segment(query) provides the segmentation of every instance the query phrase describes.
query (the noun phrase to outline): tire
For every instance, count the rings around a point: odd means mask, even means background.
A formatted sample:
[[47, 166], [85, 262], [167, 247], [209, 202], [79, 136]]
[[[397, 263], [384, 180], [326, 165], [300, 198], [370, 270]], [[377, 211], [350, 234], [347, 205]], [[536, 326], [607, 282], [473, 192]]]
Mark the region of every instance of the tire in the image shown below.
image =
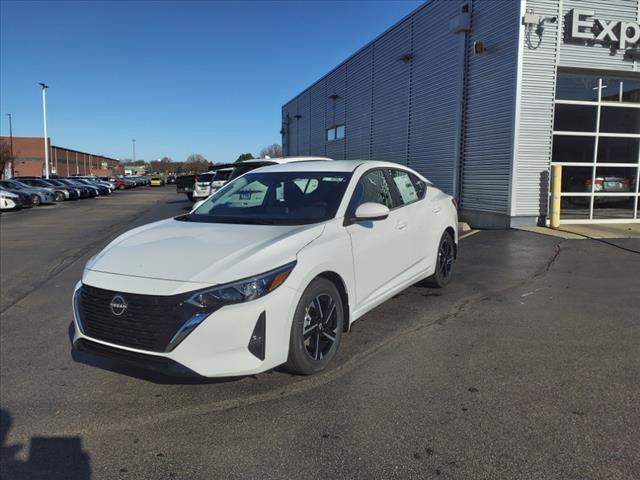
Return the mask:
[[292, 373], [306, 375], [317, 373], [326, 368], [333, 358], [338, 350], [342, 334], [344, 322], [344, 313], [342, 300], [339, 292], [332, 282], [323, 278], [315, 278], [305, 290], [297, 306], [292, 323], [289, 346], [289, 353], [285, 368]]
[[125, 188], [125, 186], [123, 185], [121, 185], [117, 188], [120, 190], [124, 190]]
[[62, 192], [55, 192], [55, 201], [57, 202], [61, 202], [65, 200], [65, 196], [64, 195]]
[[42, 202], [41, 203], [41, 199], [38, 195], [34, 194], [31, 196], [32, 205], [35, 206], [39, 206]]
[[440, 240], [438, 247], [436, 267], [435, 273], [426, 280], [426, 284], [431, 287], [438, 288], [443, 288], [451, 281], [455, 256], [455, 247], [454, 242], [451, 236], [448, 232], [444, 232]]

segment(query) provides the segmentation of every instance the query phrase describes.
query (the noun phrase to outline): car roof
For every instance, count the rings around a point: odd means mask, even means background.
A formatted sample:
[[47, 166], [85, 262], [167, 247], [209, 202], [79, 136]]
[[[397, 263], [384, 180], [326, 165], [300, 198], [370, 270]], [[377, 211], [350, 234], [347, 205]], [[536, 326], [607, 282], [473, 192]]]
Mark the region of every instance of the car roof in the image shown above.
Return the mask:
[[367, 168], [408, 168], [396, 163], [371, 160], [335, 160], [330, 162], [324, 161], [314, 161], [294, 162], [283, 164], [265, 166], [260, 168], [260, 172], [281, 171], [301, 172], [306, 171], [310, 172], [314, 171], [327, 172], [354, 172], [358, 167], [363, 166]]
[[262, 158], [256, 159], [246, 160], [239, 162], [234, 166], [240, 166], [244, 164], [258, 164], [267, 162], [274, 164], [279, 164], [299, 162], [320, 161], [332, 161], [332, 159], [327, 157], [317, 156], [290, 156], [292, 157], [272, 158]]

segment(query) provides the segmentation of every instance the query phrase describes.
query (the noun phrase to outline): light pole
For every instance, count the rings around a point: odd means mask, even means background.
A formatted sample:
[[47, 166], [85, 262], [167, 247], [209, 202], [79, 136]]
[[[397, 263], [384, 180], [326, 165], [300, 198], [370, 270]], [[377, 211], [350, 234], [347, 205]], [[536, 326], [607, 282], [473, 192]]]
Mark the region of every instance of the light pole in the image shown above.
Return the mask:
[[10, 173], [12, 179], [14, 176], [14, 165], [13, 150], [13, 146], [12, 125], [12, 114], [10, 113], [5, 114], [9, 117], [10, 145], [10, 153], [11, 159], [10, 166], [11, 171]]
[[135, 163], [136, 159], [135, 145], [136, 139], [132, 139], [132, 146], [133, 150], [132, 155], [133, 163]]
[[45, 178], [49, 180], [49, 156], [48, 139], [47, 126], [46, 103], [46, 90], [48, 87], [45, 83], [41, 82], [38, 84], [41, 86], [42, 90], [43, 117], [44, 129], [44, 137], [45, 159]]

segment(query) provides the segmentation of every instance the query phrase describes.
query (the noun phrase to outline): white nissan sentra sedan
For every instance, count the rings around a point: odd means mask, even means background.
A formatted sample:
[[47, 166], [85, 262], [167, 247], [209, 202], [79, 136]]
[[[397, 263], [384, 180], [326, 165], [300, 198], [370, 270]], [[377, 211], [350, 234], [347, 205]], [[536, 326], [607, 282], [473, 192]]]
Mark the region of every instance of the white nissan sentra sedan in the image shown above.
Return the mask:
[[457, 247], [457, 214], [454, 200], [419, 174], [398, 164], [373, 161], [311, 161], [262, 167], [233, 180], [187, 214], [142, 226], [118, 237], [88, 262], [73, 295], [75, 322], [74, 347], [79, 350], [103, 355], [170, 372], [186, 372], [208, 377], [255, 374], [281, 365], [296, 373], [310, 374], [323, 370], [336, 354], [343, 333], [348, 331], [350, 324], [400, 291], [425, 278], [434, 286], [443, 287], [450, 281]]

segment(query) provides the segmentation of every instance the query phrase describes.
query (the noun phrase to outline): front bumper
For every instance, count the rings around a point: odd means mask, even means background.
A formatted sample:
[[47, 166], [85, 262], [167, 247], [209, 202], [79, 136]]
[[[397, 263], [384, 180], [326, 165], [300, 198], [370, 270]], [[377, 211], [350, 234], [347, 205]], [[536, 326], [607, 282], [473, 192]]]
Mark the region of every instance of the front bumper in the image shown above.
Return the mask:
[[[79, 310], [75, 304], [76, 292], [74, 292], [74, 347], [78, 350], [109, 357], [115, 360], [170, 374], [175, 374], [183, 369], [204, 377], [238, 376], [256, 374], [270, 369], [282, 364], [287, 360], [291, 323], [299, 295], [297, 291], [285, 285], [263, 297], [246, 303], [226, 306], [209, 315], [169, 352], [159, 352], [142, 350], [112, 343], [85, 334], [83, 330]], [[249, 346], [260, 317], [264, 317], [264, 349], [261, 355], [251, 352]], [[113, 284], [94, 285], [97, 288], [106, 288], [113, 289]], [[126, 298], [127, 292], [120, 292]], [[82, 285], [79, 281], [76, 290]]]

